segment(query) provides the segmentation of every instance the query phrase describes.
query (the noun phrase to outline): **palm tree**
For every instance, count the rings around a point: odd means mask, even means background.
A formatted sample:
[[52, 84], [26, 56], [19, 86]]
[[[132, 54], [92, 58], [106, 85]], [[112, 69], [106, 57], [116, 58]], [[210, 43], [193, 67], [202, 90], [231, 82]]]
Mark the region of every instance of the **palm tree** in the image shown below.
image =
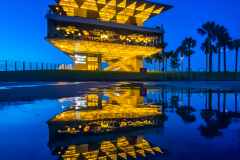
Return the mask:
[[177, 62], [179, 61], [178, 57], [178, 53], [176, 51], [175, 53], [171, 55], [171, 60], [170, 67], [172, 67], [172, 72], [174, 68], [174, 70], [179, 67], [180, 64]]
[[156, 57], [156, 59], [159, 63], [159, 71], [161, 71], [160, 65], [163, 60], [162, 55], [158, 54]]
[[[206, 54], [206, 70], [207, 72], [208, 64], [208, 58], [209, 50], [208, 39], [206, 39], [204, 43], [203, 42], [201, 47], [200, 47], [202, 51]], [[212, 50], [211, 48], [212, 53], [217, 53], [217, 48], [213, 45], [211, 45]]]
[[197, 29], [197, 32], [202, 35], [202, 36], [207, 34], [208, 38], [208, 42], [210, 47], [209, 48], [209, 72], [212, 73], [212, 58], [211, 45], [211, 41], [214, 41], [215, 40], [215, 36], [214, 34], [216, 27], [216, 26], [215, 22], [207, 22], [207, 23], [202, 25], [202, 28]]
[[155, 70], [155, 64], [160, 58], [160, 57], [159, 53], [155, 53], [157, 54], [153, 54], [151, 57], [153, 60], [154, 58], [154, 72]]
[[147, 69], [148, 67], [148, 63], [152, 64], [152, 58], [150, 57], [145, 57], [145, 61], [147, 62]]
[[215, 30], [213, 32], [217, 39], [218, 43], [217, 42], [218, 54], [218, 72], [220, 72], [220, 54], [222, 42], [221, 41], [223, 36], [225, 36], [223, 35], [227, 33], [227, 29], [223, 26], [217, 25]]
[[190, 62], [190, 55], [194, 54], [196, 52], [190, 49], [196, 47], [196, 40], [195, 40], [191, 38], [187, 38], [182, 42], [182, 46], [185, 46], [187, 50], [188, 51], [183, 53], [188, 55], [185, 56], [188, 56], [188, 69], [190, 73], [190, 65], [191, 67]]
[[238, 70], [238, 53], [240, 46], [240, 39], [237, 39], [233, 41], [234, 48], [236, 51], [236, 57], [235, 68], [235, 72], [239, 71]]
[[[166, 47], [168, 44], [169, 43], [162, 42], [160, 44], [159, 42], [156, 46], [156, 48], [160, 49], [158, 48], [162, 49], [162, 55], [163, 59], [165, 59], [165, 56], [164, 51]], [[164, 60], [163, 61], [163, 72], [164, 70]]]
[[224, 53], [224, 72], [226, 72], [226, 47], [227, 47], [231, 50], [235, 49], [234, 48], [232, 40], [231, 42], [232, 38], [228, 35], [230, 34], [226, 33], [221, 37], [221, 46], [223, 47]]
[[171, 56], [172, 54], [173, 56], [173, 51], [168, 51], [170, 52], [166, 52], [165, 55], [165, 67], [167, 67], [167, 58], [168, 60]]
[[179, 47], [178, 48], [176, 51], [176, 53], [181, 53], [181, 61], [182, 73], [183, 71], [183, 55], [187, 55], [187, 47], [184, 45], [182, 45]]

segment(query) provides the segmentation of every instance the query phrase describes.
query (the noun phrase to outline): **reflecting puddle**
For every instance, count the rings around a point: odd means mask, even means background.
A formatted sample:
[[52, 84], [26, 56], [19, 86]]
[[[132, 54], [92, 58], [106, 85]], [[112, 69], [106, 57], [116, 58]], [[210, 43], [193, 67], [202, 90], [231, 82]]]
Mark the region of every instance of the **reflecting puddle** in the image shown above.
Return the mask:
[[[0, 124], [4, 130], [0, 133], [0, 137], [5, 137], [0, 145], [0, 154], [3, 158], [18, 159], [17, 157], [11, 154], [11, 149], [16, 149], [16, 155], [22, 155], [20, 159], [55, 159], [69, 160], [92, 159], [100, 160], [115, 159], [226, 159], [236, 159], [240, 158], [239, 152], [240, 146], [240, 129], [239, 120], [240, 116], [239, 99], [239, 92], [234, 90], [195, 89], [170, 87], [164, 85], [152, 86], [148, 86], [141, 84], [118, 83], [118, 84], [96, 88], [92, 88], [87, 91], [77, 93], [76, 96], [47, 100], [37, 100], [30, 102], [7, 103], [1, 105], [0, 112], [2, 114]], [[9, 129], [15, 126], [15, 130]], [[15, 137], [17, 134], [21, 139]], [[12, 146], [10, 150], [7, 146]], [[15, 117], [14, 121], [11, 117]]]

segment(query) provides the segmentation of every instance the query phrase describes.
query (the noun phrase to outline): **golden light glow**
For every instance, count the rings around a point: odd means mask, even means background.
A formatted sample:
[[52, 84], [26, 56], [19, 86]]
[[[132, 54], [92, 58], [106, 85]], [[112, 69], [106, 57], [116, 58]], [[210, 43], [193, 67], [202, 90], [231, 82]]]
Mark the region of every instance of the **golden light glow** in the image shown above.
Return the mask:
[[134, 15], [135, 5], [136, 7], [136, 2], [132, 3], [132, 4], [128, 6], [117, 14], [117, 23], [126, 23], [126, 22], [129, 18], [129, 17]]
[[106, 0], [98, 0], [97, 3], [104, 4], [106, 4]]
[[97, 151], [94, 151], [82, 153], [85, 158], [90, 160], [90, 159], [94, 160], [92, 159], [97, 159], [97, 158], [99, 151], [100, 150], [95, 150]]
[[118, 59], [129, 59], [137, 56], [142, 57], [147, 57], [156, 53], [160, 52], [161, 50], [154, 47], [147, 46], [129, 45], [113, 43], [100, 42], [92, 41], [76, 40], [78, 41], [72, 40], [48, 40], [50, 43], [62, 51], [71, 54], [76, 50], [75, 44], [78, 43], [81, 45], [78, 47], [78, 51], [81, 51], [86, 53], [97, 54], [101, 54], [102, 56], [103, 61], [107, 60]]
[[[109, 105], [104, 106], [104, 109], [98, 111], [80, 112], [70, 111], [62, 112], [61, 115], [57, 115], [54, 119], [54, 121], [60, 121], [64, 120], [65, 121], [69, 121], [74, 119], [83, 120], [95, 120], [113, 118], [127, 118], [131, 117], [132, 118], [143, 117], [148, 116], [161, 115], [161, 111], [160, 113], [159, 109], [151, 108], [136, 108], [130, 105], [122, 106], [107, 104]], [[84, 129], [85, 133], [86, 132], [89, 130], [89, 126], [86, 126]], [[136, 123], [132, 123], [132, 125], [141, 125], [140, 123], [134, 122]]]
[[83, 30], [83, 34], [86, 36], [89, 36], [89, 32], [88, 32], [85, 30]]
[[145, 9], [146, 3], [136, 8], [135, 10], [143, 11]]
[[119, 7], [125, 8], [126, 6], [126, 0], [123, 1], [116, 6]]
[[127, 37], [124, 35], [120, 35], [119, 39], [120, 38], [122, 40], [123, 40]]
[[85, 9], [91, 10], [98, 11], [97, 4], [96, 5], [96, 0], [85, 0], [85, 1], [80, 8]]
[[165, 8], [163, 7], [161, 8], [160, 8], [152, 12], [153, 13], [158, 14], [162, 13], [160, 12]]
[[149, 17], [155, 7], [155, 5], [151, 7], [147, 9], [146, 9], [142, 12], [134, 16], [134, 17], [138, 17], [142, 19], [142, 22], [146, 21]]
[[89, 130], [90, 126], [86, 125], [85, 129], [84, 127], [84, 132], [90, 131]]
[[76, 149], [75, 146], [69, 146], [67, 151], [66, 151], [64, 155], [62, 155], [63, 160], [76, 159], [79, 157], [80, 153], [76, 153]]
[[163, 153], [162, 150], [158, 147], [153, 147], [152, 149], [161, 153]]
[[[124, 0], [116, 6], [116, 0], [111, 0], [107, 3], [106, 4], [106, 0], [80, 0], [78, 1], [83, 1], [79, 7], [75, 0], [61, 0], [59, 4], [63, 7], [63, 9], [67, 14], [67, 16], [80, 16], [76, 13], [75, 15], [75, 9], [81, 8], [79, 9], [82, 9], [91, 10], [99, 12], [100, 20], [105, 21], [115, 21], [118, 23], [126, 23], [130, 16], [131, 17], [137, 17], [143, 20], [142, 21], [142, 22], [146, 21], [152, 13], [156, 14], [160, 14], [162, 10], [164, 7], [157, 9], [154, 10], [155, 6], [156, 5], [151, 6], [151, 7], [146, 9], [147, 2], [136, 8], [135, 8], [138, 1], [133, 2], [131, 5], [126, 6], [126, 4], [128, 0]], [[103, 4], [106, 5], [99, 10], [98, 10], [97, 3], [99, 4]], [[116, 8], [116, 7], [123, 8], [123, 10], [117, 13]], [[142, 12], [135, 15], [134, 14], [135, 10], [139, 11], [143, 11]], [[116, 16], [116, 20], [110, 20]], [[57, 9], [58, 11], [58, 6]]]
[[74, 16], [74, 8], [78, 8], [78, 6], [76, 2], [74, 1], [76, 0], [61, 0], [59, 4], [60, 5], [64, 8], [63, 9], [67, 14], [67, 16]]
[[102, 21], [109, 21], [115, 16], [116, 12], [116, 0], [112, 0], [104, 6], [99, 12], [100, 18]]
[[[117, 146], [116, 146], [110, 141], [102, 141], [99, 149], [93, 151], [81, 152], [81, 150], [76, 150], [76, 147], [79, 147], [77, 146], [69, 146], [67, 151], [62, 155], [62, 158], [65, 160], [77, 160], [81, 153], [86, 159], [91, 160], [104, 160], [108, 159], [108, 157], [113, 160], [117, 160], [118, 158], [127, 160], [127, 155], [129, 155], [137, 159], [138, 158], [142, 158], [136, 156], [136, 152], [138, 153], [142, 156], [145, 157], [147, 157], [146, 156], [145, 152], [149, 150], [153, 151], [154, 150], [162, 150], [158, 147], [151, 148], [146, 140], [142, 139], [143, 141], [144, 142], [139, 142], [134, 146], [141, 146], [147, 149], [136, 149], [136, 151], [135, 150], [133, 145], [129, 145], [129, 143], [125, 137], [122, 137], [117, 139]], [[99, 153], [101, 151], [107, 155], [105, 156], [101, 156], [100, 158]], [[58, 154], [61, 154], [61, 152], [58, 152]], [[154, 151], [153, 154], [155, 155]]]
[[78, 29], [77, 29], [73, 26], [63, 27], [59, 27], [59, 26], [55, 29], [60, 30], [65, 30], [63, 31], [68, 32], [69, 35], [69, 32], [74, 33], [74, 32], [78, 32], [80, 30]]

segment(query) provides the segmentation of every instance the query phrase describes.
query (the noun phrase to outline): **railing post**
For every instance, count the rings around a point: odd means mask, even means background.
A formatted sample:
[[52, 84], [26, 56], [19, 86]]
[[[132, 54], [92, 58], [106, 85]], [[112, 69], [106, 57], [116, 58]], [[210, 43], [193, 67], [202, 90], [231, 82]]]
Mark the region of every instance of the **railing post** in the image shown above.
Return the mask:
[[30, 62], [30, 70], [32, 70], [32, 62]]
[[17, 62], [15, 60], [15, 71], [17, 71]]
[[165, 81], [167, 81], [167, 67], [165, 67]]
[[186, 70], [185, 77], [186, 81], [187, 80], [187, 76], [188, 68], [190, 70], [191, 74], [191, 82], [192, 80], [192, 70], [189, 66]]
[[199, 78], [199, 72], [202, 68], [203, 70], [203, 82], [205, 79], [204, 80], [205, 69], [202, 67], [201, 66], [198, 70], [197, 77], [197, 82]]
[[25, 71], [25, 62], [23, 62], [23, 71]]
[[5, 71], [7, 71], [7, 60], [5, 63]]

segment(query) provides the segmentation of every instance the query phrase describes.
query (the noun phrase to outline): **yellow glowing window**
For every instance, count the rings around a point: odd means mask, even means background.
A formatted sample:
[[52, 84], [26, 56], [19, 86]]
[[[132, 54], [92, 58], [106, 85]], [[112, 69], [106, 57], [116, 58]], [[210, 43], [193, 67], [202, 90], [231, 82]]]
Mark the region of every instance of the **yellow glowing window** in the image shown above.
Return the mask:
[[136, 8], [135, 10], [143, 11], [145, 9], [146, 3]]
[[160, 14], [164, 7], [163, 7], [161, 8], [160, 8], [152, 12], [152, 13], [159, 14]]
[[126, 0], [124, 0], [124, 1], [118, 4], [117, 7], [120, 7], [125, 8], [126, 6]]
[[111, 0], [108, 4], [104, 5], [106, 6], [104, 7], [99, 11], [100, 19], [103, 21], [110, 21], [110, 19], [111, 19], [115, 16], [116, 12], [116, 0]]
[[91, 10], [98, 11], [97, 4], [96, 6], [96, 1], [94, 0], [86, 0], [80, 8]]
[[106, 0], [98, 0], [97, 3], [104, 4], [106, 4]]

